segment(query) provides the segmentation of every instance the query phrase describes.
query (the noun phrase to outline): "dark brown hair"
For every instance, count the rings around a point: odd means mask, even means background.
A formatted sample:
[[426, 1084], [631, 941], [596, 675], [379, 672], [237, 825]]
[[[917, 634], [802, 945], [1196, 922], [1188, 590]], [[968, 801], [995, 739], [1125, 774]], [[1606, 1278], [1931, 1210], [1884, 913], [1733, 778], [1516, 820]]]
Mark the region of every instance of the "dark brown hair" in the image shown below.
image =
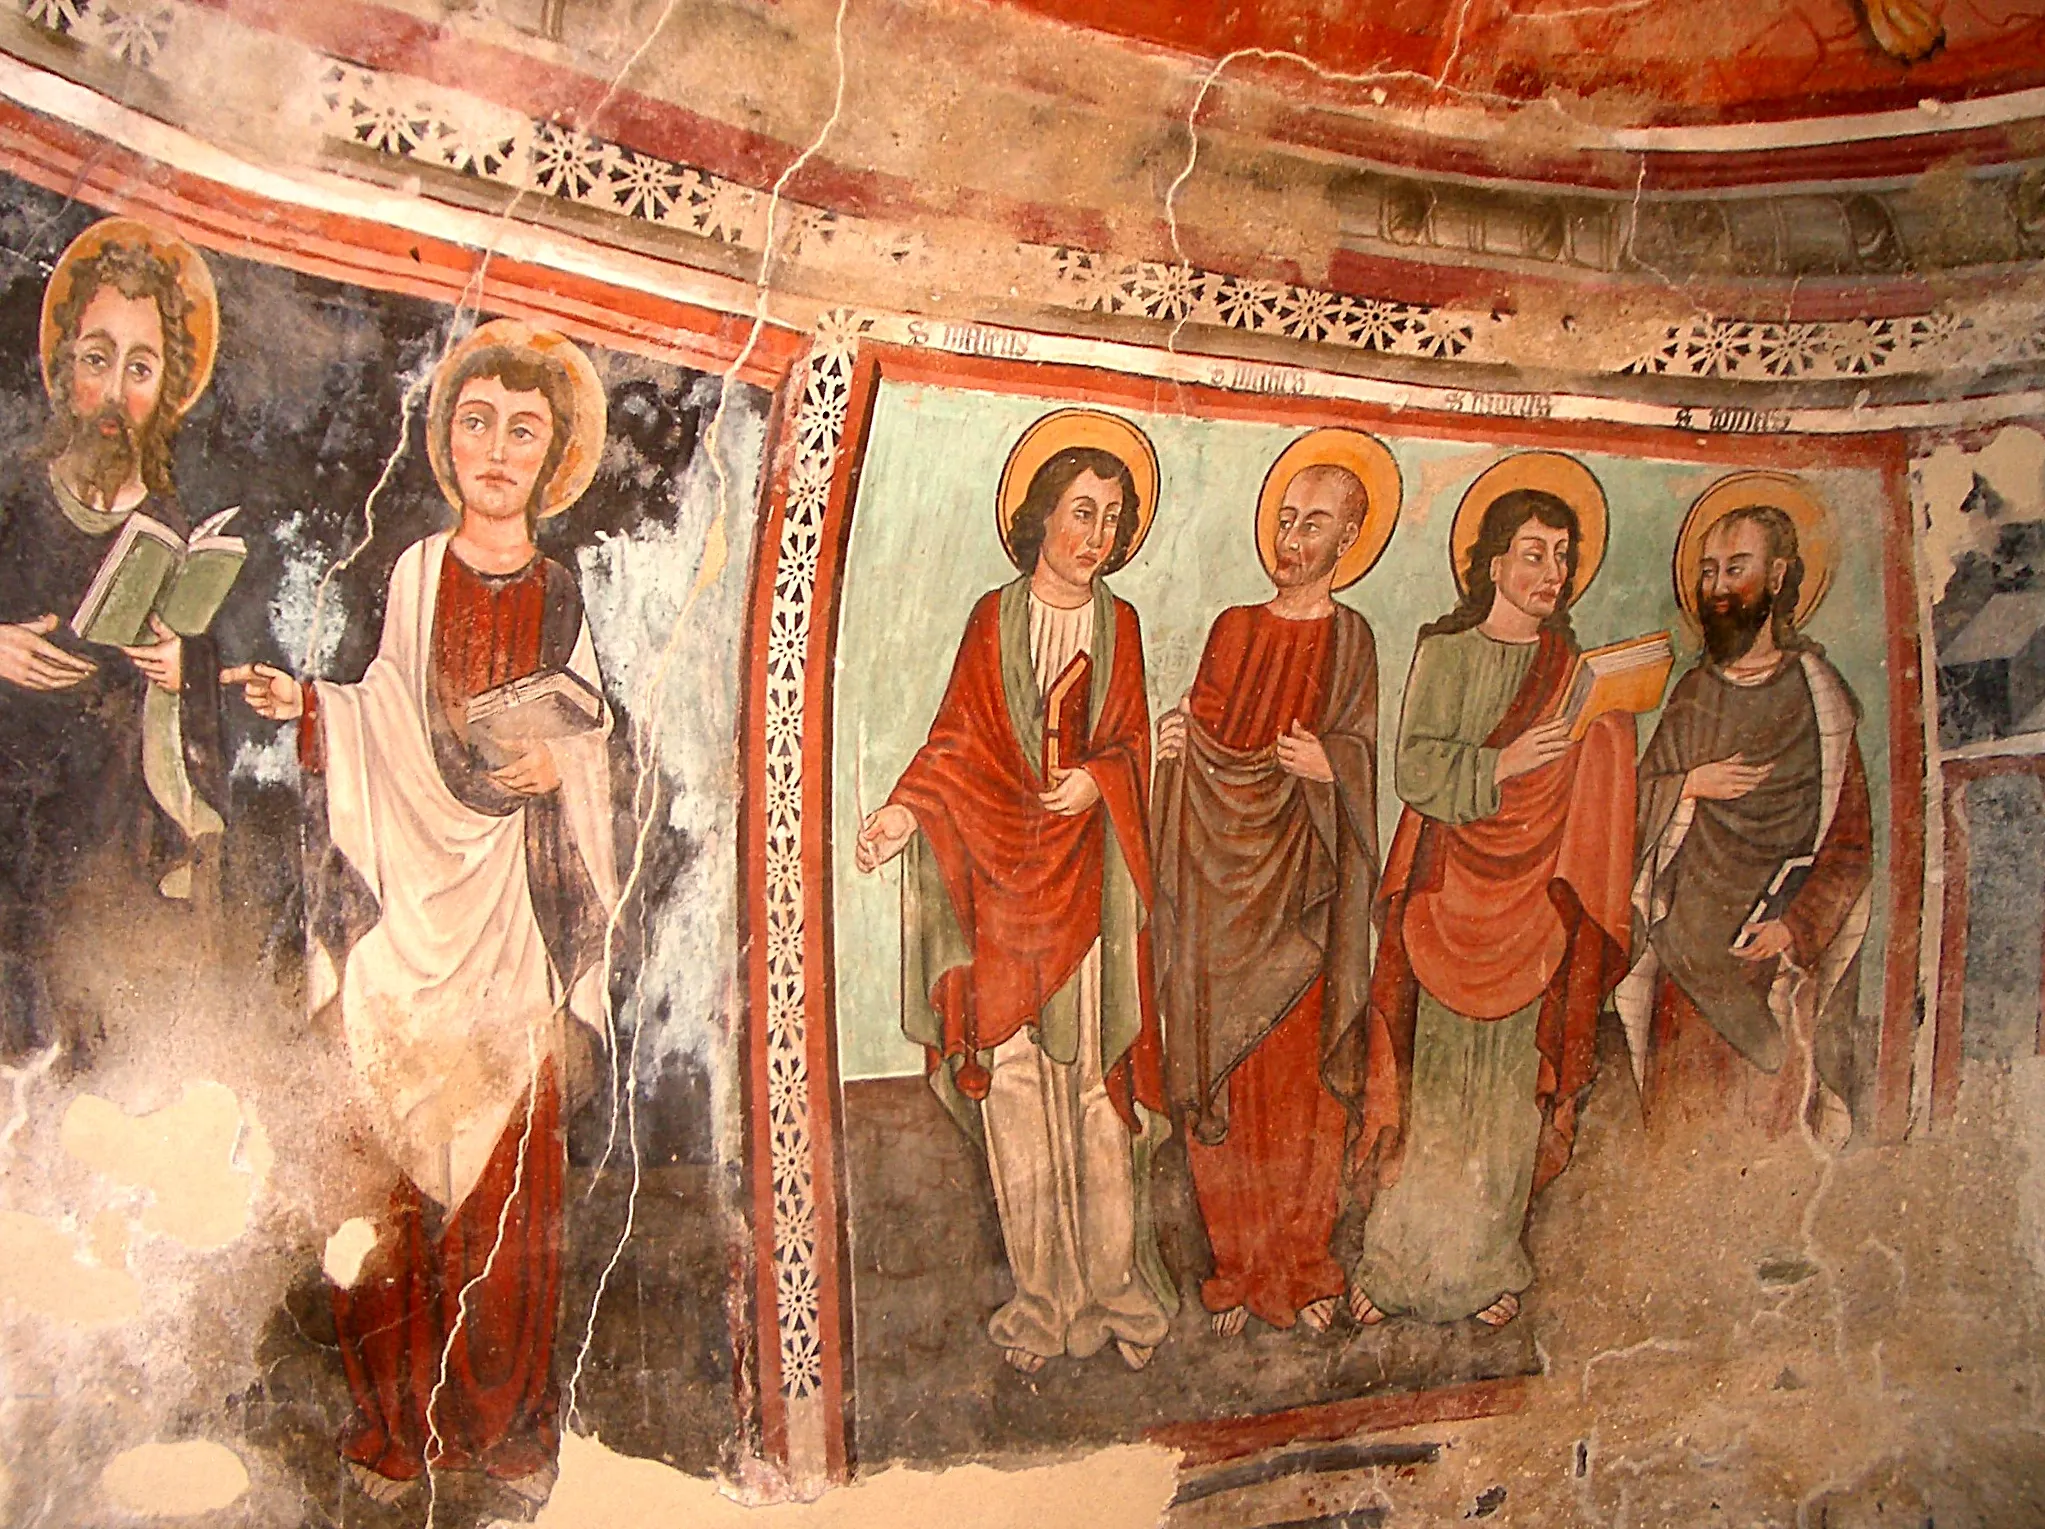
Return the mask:
[[449, 483], [454, 481], [450, 441], [454, 411], [466, 383], [479, 378], [495, 378], [510, 392], [538, 392], [547, 400], [554, 428], [546, 456], [526, 508], [527, 527], [532, 527], [572, 437], [575, 421], [575, 384], [565, 365], [551, 357], [517, 346], [496, 344], [481, 347], [462, 359], [440, 389], [428, 423], [429, 449], [444, 468]]
[[1726, 513], [1706, 532], [1705, 541], [1743, 523], [1754, 524], [1761, 529], [1767, 563], [1784, 560], [1786, 569], [1780, 589], [1773, 596], [1771, 617], [1772, 635], [1777, 647], [1785, 652], [1822, 651], [1815, 642], [1801, 635], [1796, 626], [1796, 616], [1805, 569], [1795, 522], [1785, 511], [1773, 505], [1755, 504], [1738, 507]]
[[1100, 569], [1102, 575], [1113, 573], [1125, 563], [1141, 517], [1133, 476], [1126, 463], [1109, 451], [1093, 447], [1068, 447], [1052, 455], [1035, 471], [1010, 529], [1010, 544], [1015, 562], [1024, 573], [1035, 572], [1052, 510], [1077, 477], [1087, 472], [1121, 486], [1123, 506], [1112, 546]]
[[193, 385], [198, 346], [187, 321], [192, 307], [174, 264], [140, 245], [111, 242], [71, 267], [69, 289], [51, 312], [57, 338], [50, 369], [55, 415], [45, 451], [54, 458], [69, 446], [76, 417], [71, 395], [72, 375], [83, 313], [103, 287], [111, 287], [127, 299], [150, 297], [159, 312], [163, 334], [163, 371], [155, 416], [136, 432], [140, 474], [147, 489], [163, 498], [173, 497], [170, 473], [171, 445], [180, 413]]
[[1497, 592], [1490, 567], [1494, 559], [1507, 553], [1521, 528], [1530, 520], [1568, 533], [1564, 595], [1542, 626], [1572, 638], [1568, 600], [1577, 572], [1582, 529], [1575, 509], [1559, 496], [1541, 489], [1519, 488], [1502, 493], [1486, 507], [1477, 536], [1464, 561], [1461, 601], [1452, 611], [1421, 629], [1420, 638], [1458, 633], [1480, 625], [1491, 613]]

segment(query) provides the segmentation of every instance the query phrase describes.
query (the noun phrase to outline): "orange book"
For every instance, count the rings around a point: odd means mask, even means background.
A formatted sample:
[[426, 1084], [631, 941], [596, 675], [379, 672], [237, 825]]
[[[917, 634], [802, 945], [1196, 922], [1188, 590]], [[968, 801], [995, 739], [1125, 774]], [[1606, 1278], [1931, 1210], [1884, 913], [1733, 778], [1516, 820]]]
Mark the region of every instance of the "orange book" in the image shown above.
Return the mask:
[[1674, 663], [1672, 633], [1661, 631], [1579, 653], [1563, 691], [1564, 701], [1559, 714], [1572, 720], [1571, 740], [1580, 740], [1596, 717], [1612, 711], [1642, 714], [1660, 705]]
[[1081, 652], [1076, 654], [1054, 681], [1045, 696], [1045, 725], [1043, 745], [1043, 775], [1047, 782], [1054, 780], [1057, 772], [1071, 767], [1083, 748], [1087, 733], [1090, 696], [1091, 661], [1088, 654]]

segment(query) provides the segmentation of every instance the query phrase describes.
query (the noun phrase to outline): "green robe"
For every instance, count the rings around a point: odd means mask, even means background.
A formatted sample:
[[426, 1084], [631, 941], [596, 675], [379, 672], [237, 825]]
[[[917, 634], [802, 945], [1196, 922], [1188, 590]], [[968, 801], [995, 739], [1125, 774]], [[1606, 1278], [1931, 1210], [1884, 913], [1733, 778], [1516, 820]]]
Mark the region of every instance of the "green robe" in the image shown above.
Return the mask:
[[[1376, 1196], [1353, 1280], [1380, 1309], [1437, 1322], [1457, 1321], [1531, 1285], [1535, 1273], [1521, 1243], [1542, 1125], [1537, 1096], [1539, 999], [1503, 1019], [1474, 1020], [1455, 1013], [1423, 988], [1419, 993], [1406, 1145], [1399, 1178]], [[1412, 809], [1435, 820], [1458, 825], [1490, 816], [1500, 807], [1496, 749], [1484, 745], [1517, 693], [1535, 656], [1535, 645], [1501, 643], [1474, 629], [1421, 641], [1404, 697], [1395, 764], [1395, 789]]]

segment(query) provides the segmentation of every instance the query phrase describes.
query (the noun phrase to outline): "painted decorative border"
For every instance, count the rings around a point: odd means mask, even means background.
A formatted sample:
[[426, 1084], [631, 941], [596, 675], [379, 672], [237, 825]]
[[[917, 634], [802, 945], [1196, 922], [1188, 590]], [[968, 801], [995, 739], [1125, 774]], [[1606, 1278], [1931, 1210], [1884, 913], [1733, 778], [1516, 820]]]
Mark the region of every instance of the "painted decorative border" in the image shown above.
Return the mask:
[[[735, 251], [760, 252], [767, 237], [767, 198], [755, 188], [702, 169], [405, 75], [321, 58], [311, 93], [308, 127], [331, 140], [371, 154], [691, 237]], [[1302, 284], [1235, 276], [1183, 263], [1118, 259], [1072, 245], [1021, 243], [1013, 246], [1017, 295], [1075, 313], [1127, 317], [1162, 325], [1270, 336], [1330, 350], [1438, 361], [1512, 361], [1510, 341], [1489, 312], [1361, 295]], [[2033, 304], [1989, 325], [1947, 310], [1897, 318], [1773, 322], [1703, 315], [1670, 326], [1650, 349], [1607, 374], [1776, 384], [1989, 370], [2045, 362], [2045, 312]], [[182, 7], [171, 0], [11, 0], [29, 22], [144, 72], [156, 67], [182, 25]], [[777, 259], [821, 258], [901, 270], [929, 259], [928, 239], [920, 232], [792, 202], [778, 221]]]
[[[748, 828], [756, 867], [748, 914], [764, 951], [754, 956], [755, 1078], [763, 1078], [769, 1117], [754, 1139], [765, 1147], [772, 1236], [763, 1237], [763, 1300], [770, 1292], [777, 1330], [767, 1376], [770, 1453], [819, 1463], [818, 1474], [836, 1478], [857, 1459], [854, 1423], [843, 1401], [853, 1388], [844, 1216], [830, 921], [831, 680], [837, 661], [835, 624], [843, 547], [849, 534], [873, 402], [882, 378], [1143, 410], [1159, 407], [1154, 376], [1104, 368], [1101, 342], [1075, 342], [990, 354], [987, 329], [952, 325], [935, 333], [839, 308], [822, 316], [803, 375], [766, 555], [755, 574], [753, 796]], [[1895, 436], [1790, 437], [1751, 443], [1686, 430], [1522, 417], [1473, 420], [1437, 408], [1410, 412], [1312, 390], [1278, 396], [1193, 380], [1173, 392], [1170, 410], [1203, 418], [1345, 424], [1427, 437], [1663, 456], [1731, 467], [1856, 465], [1881, 471], [1893, 511], [1878, 529], [1886, 547], [1909, 546], [1911, 529], [1902, 440]], [[1923, 774], [1915, 590], [1909, 557], [1886, 557], [1884, 603], [1889, 622], [1890, 900], [1875, 1097], [1877, 1135], [1900, 1140], [1908, 1121], [1911, 1051], [1919, 1002], [1915, 961], [1923, 898]], [[1168, 1430], [1173, 1447], [1234, 1450], [1258, 1429], [1225, 1418]], [[1304, 1408], [1279, 1430], [1309, 1437], [1335, 1414]]]

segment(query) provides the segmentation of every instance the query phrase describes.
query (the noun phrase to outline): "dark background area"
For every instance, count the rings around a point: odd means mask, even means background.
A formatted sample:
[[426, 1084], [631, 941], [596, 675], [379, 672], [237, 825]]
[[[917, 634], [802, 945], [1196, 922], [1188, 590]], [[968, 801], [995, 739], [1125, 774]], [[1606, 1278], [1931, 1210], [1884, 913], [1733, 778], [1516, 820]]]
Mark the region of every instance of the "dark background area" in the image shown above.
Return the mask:
[[[193, 521], [235, 504], [249, 559], [213, 629], [224, 664], [261, 660], [305, 676], [307, 655], [288, 615], [336, 565], [321, 628], [341, 635], [316, 677], [355, 680], [376, 652], [388, 576], [399, 555], [422, 536], [453, 524], [424, 449], [425, 377], [462, 320], [451, 306], [336, 283], [205, 251], [221, 300], [220, 348], [210, 385], [177, 430], [174, 471], [177, 498]], [[609, 1069], [572, 1125], [558, 1369], [564, 1388], [582, 1353], [598, 1282], [608, 1278], [588, 1344], [572, 1426], [613, 1446], [700, 1473], [714, 1469], [734, 1443], [733, 1358], [727, 1298], [748, 1212], [741, 1172], [716, 1161], [709, 1072], [702, 1060], [671, 1057], [654, 1066], [652, 1043], [641, 1048], [636, 1106], [639, 1177], [626, 1139], [605, 1152], [624, 1101], [611, 1097]], [[574, 507], [540, 527], [542, 550], [570, 568], [599, 539], [659, 535], [679, 525], [686, 480], [723, 387], [719, 377], [586, 345], [608, 392], [608, 438], [595, 483]], [[231, 1421], [294, 1474], [310, 1524], [416, 1523], [420, 1504], [381, 1511], [345, 1484], [333, 1444], [349, 1410], [316, 1243], [308, 1243], [289, 1297], [274, 1314], [256, 1358], [262, 1378], [223, 1402]], [[232, 700], [225, 708], [225, 756], [234, 762], [220, 897], [262, 993], [282, 1007], [302, 1001], [303, 913], [300, 792], [292, 768], [255, 768], [261, 750], [276, 764], [278, 728]], [[49, 422], [37, 351], [40, 305], [51, 267], [70, 240], [104, 214], [20, 183], [0, 182], [0, 454], [34, 456]], [[649, 854], [620, 925], [612, 987], [621, 1048], [667, 1025], [666, 1000], [636, 1002], [649, 925], [704, 864], [705, 843], [666, 827], [649, 837]], [[606, 668], [614, 713], [612, 776], [622, 871], [631, 854], [634, 702]], [[518, 1508], [486, 1483], [454, 1483], [437, 1522], [481, 1522]], [[732, 1014], [708, 1018], [714, 1034], [737, 1033]], [[747, 387], [742, 401], [764, 414], [763, 397]]]

